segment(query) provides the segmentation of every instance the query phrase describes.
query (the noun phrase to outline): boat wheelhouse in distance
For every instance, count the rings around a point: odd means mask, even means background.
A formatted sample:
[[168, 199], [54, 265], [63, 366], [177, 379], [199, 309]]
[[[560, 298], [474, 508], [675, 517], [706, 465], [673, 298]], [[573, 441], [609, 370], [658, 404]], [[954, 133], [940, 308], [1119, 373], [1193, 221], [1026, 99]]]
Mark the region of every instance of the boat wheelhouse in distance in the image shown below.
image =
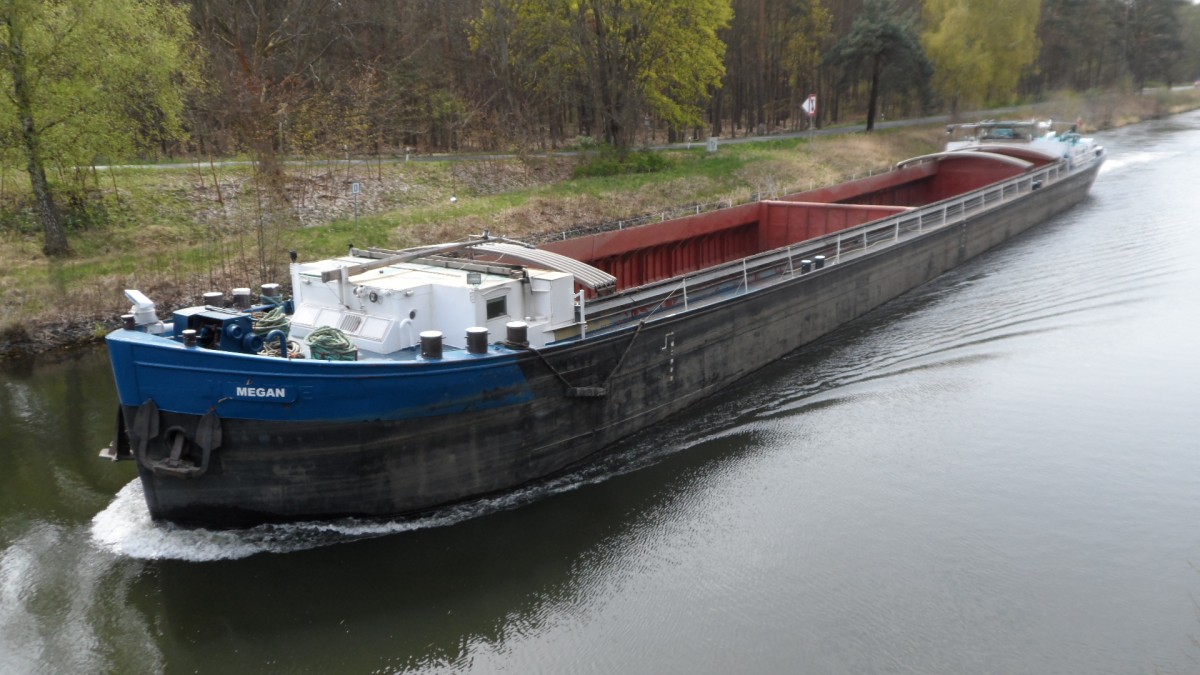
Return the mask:
[[1073, 164], [1085, 164], [1091, 161], [1089, 157], [1094, 151], [1094, 143], [1089, 139], [1084, 139], [1078, 129], [1079, 124], [1055, 123], [1049, 120], [1009, 121], [986, 120], [981, 122], [947, 125], [947, 132], [950, 138], [946, 146], [947, 151], [964, 150], [1004, 152], [1006, 147], [1025, 146], [1054, 155], [1060, 155]]
[[1030, 121], [975, 124], [969, 144], [899, 163], [891, 171], [850, 182], [672, 220], [565, 239], [535, 247], [488, 235], [409, 250], [352, 249], [343, 257], [291, 264], [290, 299], [273, 283], [254, 302], [248, 289], [236, 289], [231, 303], [220, 291], [160, 322], [153, 300], [135, 290], [126, 291], [134, 306], [107, 340], [120, 401], [115, 440], [102, 456], [135, 460], [152, 517], [208, 527], [276, 521], [407, 515], [510, 488], [569, 469], [624, 438], [687, 407], [824, 334], [1072, 206], [1085, 197], [1104, 159], [1104, 150], [1089, 139]]

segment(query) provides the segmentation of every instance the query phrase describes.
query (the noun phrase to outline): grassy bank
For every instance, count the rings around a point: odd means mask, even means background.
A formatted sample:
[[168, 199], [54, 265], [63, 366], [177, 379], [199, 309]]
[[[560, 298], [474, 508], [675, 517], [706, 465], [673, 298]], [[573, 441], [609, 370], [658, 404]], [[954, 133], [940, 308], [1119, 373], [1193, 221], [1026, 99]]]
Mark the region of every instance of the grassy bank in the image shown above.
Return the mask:
[[[885, 169], [900, 159], [936, 150], [944, 139], [940, 126], [861, 134], [723, 145], [714, 156], [702, 149], [666, 151], [666, 168], [657, 172], [571, 179], [580, 157], [525, 157], [460, 161], [357, 161], [299, 162], [288, 164], [279, 190], [271, 191], [258, 184], [249, 165], [211, 163], [180, 168], [143, 168], [93, 172], [82, 212], [69, 231], [73, 254], [64, 260], [47, 260], [41, 253], [40, 232], [27, 207], [21, 174], [11, 171], [2, 176], [0, 194], [0, 355], [42, 351], [99, 339], [129, 307], [122, 289], [139, 288], [158, 303], [161, 315], [176, 306], [194, 303], [203, 292], [277, 281], [285, 284], [289, 249], [307, 260], [344, 252], [348, 244], [394, 248], [464, 237], [482, 231], [524, 239], [619, 220], [631, 220], [683, 206], [743, 202], [757, 195], [778, 195]], [[1065, 97], [1054, 106], [1038, 108], [1037, 116], [1082, 117], [1092, 126], [1117, 126], [1200, 106], [1200, 97], [1194, 91], [1141, 97]]]

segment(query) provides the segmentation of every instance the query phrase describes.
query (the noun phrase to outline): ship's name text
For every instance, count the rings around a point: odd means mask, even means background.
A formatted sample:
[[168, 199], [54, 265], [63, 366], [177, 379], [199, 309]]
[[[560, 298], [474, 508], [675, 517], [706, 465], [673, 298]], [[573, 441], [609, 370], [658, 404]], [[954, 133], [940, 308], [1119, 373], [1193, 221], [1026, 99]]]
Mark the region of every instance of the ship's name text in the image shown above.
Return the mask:
[[284, 398], [286, 395], [286, 390], [282, 387], [277, 388], [240, 386], [236, 388], [236, 394], [238, 397], [257, 398]]

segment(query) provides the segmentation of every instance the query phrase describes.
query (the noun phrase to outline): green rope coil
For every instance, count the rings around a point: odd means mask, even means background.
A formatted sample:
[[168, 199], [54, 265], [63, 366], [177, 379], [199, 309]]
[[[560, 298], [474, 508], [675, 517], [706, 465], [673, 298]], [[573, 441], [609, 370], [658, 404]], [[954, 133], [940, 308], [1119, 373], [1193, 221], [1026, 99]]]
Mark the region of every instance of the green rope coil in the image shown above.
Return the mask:
[[284, 313], [280, 305], [263, 314], [255, 313], [253, 320], [253, 332], [263, 338], [273, 330], [279, 330], [283, 332], [285, 336], [289, 334], [290, 330], [290, 321]]
[[309, 346], [313, 359], [340, 361], [353, 361], [357, 359], [357, 351], [355, 347], [341, 330], [328, 326], [315, 329], [306, 337], [306, 342]]

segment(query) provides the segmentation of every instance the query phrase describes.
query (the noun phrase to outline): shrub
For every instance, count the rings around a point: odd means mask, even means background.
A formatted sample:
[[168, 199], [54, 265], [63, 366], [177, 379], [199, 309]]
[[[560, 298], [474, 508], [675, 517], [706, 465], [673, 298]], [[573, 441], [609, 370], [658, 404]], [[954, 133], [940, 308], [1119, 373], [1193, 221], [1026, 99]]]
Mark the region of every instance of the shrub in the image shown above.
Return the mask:
[[649, 150], [632, 152], [619, 150], [611, 146], [601, 146], [597, 152], [588, 153], [583, 161], [573, 170], [574, 178], [610, 176], [635, 173], [651, 173], [660, 171], [670, 166], [670, 161], [663, 155]]

